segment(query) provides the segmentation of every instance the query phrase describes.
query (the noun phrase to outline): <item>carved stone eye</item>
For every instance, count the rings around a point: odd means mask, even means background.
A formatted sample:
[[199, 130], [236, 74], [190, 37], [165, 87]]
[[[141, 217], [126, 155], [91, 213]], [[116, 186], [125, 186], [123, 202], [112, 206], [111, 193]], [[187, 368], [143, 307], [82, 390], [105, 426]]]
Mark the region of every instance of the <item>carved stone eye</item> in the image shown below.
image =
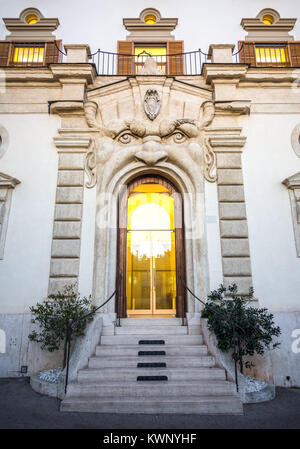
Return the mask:
[[179, 143], [184, 142], [186, 139], [186, 135], [180, 132], [175, 132], [173, 135], [174, 142]]
[[120, 140], [118, 141], [124, 144], [127, 144], [131, 142], [132, 140], [132, 135], [129, 133], [125, 133], [121, 135], [118, 140]]

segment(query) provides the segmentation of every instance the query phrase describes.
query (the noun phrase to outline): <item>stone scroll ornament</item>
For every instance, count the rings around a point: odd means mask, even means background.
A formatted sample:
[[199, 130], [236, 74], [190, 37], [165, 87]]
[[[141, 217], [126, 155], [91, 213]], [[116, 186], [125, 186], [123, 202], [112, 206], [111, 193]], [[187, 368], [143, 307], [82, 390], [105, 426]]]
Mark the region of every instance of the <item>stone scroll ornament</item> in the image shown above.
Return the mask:
[[160, 100], [159, 95], [156, 89], [148, 89], [145, 94], [144, 101], [144, 109], [147, 116], [150, 120], [154, 120], [158, 115], [160, 111]]
[[88, 181], [86, 183], [86, 187], [88, 188], [92, 188], [96, 185], [97, 181], [96, 160], [95, 146], [95, 142], [93, 140], [91, 151], [88, 152], [86, 156], [85, 165], [85, 171], [88, 177]]
[[214, 182], [217, 180], [217, 176], [215, 172], [216, 164], [216, 156], [209, 142], [209, 138], [205, 138], [204, 141], [205, 142], [204, 147], [205, 168], [205, 174], [204, 172], [205, 179], [209, 182]]

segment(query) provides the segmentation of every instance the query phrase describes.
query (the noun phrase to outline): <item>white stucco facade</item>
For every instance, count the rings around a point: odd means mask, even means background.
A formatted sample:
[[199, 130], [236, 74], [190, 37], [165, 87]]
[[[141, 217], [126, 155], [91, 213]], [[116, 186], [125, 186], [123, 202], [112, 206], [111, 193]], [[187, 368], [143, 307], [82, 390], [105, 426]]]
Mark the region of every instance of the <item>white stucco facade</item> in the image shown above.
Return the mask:
[[[300, 327], [300, 258], [297, 254], [297, 224], [291, 208], [290, 189], [282, 182], [300, 171], [300, 158], [291, 142], [293, 131], [300, 121], [300, 58], [298, 67], [250, 67], [231, 58], [231, 47], [227, 45], [218, 64], [211, 59], [197, 76], [156, 76], [154, 72], [146, 76], [101, 76], [86, 55], [97, 50], [117, 52], [117, 41], [125, 41], [128, 34], [122, 22], [123, 18], [138, 18], [143, 8], [157, 8], [163, 17], [178, 18], [178, 24], [172, 34], [176, 40], [184, 41], [184, 52], [202, 49], [206, 54], [212, 44], [235, 44], [244, 40], [246, 32], [240, 25], [242, 18], [255, 18], [262, 9], [270, 7], [264, 0], [247, 2], [214, 0], [213, 6], [194, 0], [186, 2], [147, 0], [126, 2], [115, 0], [111, 3], [88, 0], [83, 3], [64, 0], [58, 3], [44, 0], [42, 5], [23, 0], [8, 3], [0, 0], [1, 18], [17, 18], [25, 8], [37, 7], [46, 18], [59, 18], [60, 25], [53, 34], [65, 44], [84, 44], [90, 47], [67, 49], [63, 64], [49, 64], [44, 67], [1, 67], [0, 104], [0, 135], [8, 134], [0, 147], [0, 172], [17, 180], [12, 191], [2, 258], [0, 262], [0, 329], [5, 336], [0, 343], [0, 376], [18, 375], [21, 365], [28, 365], [29, 373], [56, 365], [60, 355], [49, 356], [27, 340], [30, 324], [29, 308], [57, 287], [76, 280], [81, 295], [92, 295], [97, 305], [107, 298], [115, 287], [118, 247], [117, 238], [118, 220], [115, 202], [108, 206], [112, 228], [105, 228], [101, 194], [105, 192], [118, 198], [122, 185], [143, 174], [166, 176], [184, 197], [183, 213], [185, 229], [197, 222], [198, 232], [185, 239], [187, 282], [202, 298], [221, 283], [236, 281], [244, 292], [253, 284], [256, 300], [253, 305], [268, 308], [282, 329], [281, 348], [271, 353], [271, 366], [265, 367], [259, 362], [255, 375], [273, 379], [278, 386], [300, 386], [300, 354], [292, 351], [292, 332]], [[145, 92], [150, 88], [157, 91], [161, 101], [160, 115], [152, 121], [144, 112]], [[273, 0], [272, 6], [283, 18], [299, 18], [298, 0]], [[116, 121], [121, 131], [134, 128], [138, 140], [125, 148], [117, 139]], [[168, 125], [178, 132], [188, 123], [187, 140], [176, 146], [165, 129]], [[289, 34], [300, 40], [300, 19]], [[199, 311], [199, 304], [188, 298], [188, 312]], [[3, 42], [9, 33], [0, 19], [0, 37]], [[116, 312], [112, 302], [105, 311]], [[217, 59], [217, 49], [213, 49], [212, 57]], [[154, 137], [151, 147], [146, 143]]]

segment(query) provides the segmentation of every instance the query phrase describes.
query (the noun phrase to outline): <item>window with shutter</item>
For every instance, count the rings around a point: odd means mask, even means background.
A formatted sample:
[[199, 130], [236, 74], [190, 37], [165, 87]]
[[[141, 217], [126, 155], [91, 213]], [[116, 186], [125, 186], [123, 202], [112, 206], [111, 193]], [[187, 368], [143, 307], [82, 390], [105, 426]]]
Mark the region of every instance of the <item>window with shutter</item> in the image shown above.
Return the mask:
[[267, 43], [259, 42], [245, 42], [239, 41], [239, 61], [242, 63], [246, 63], [256, 67], [300, 67], [300, 42], [265, 42]]
[[129, 41], [118, 41], [118, 53], [117, 74], [120, 75], [130, 75], [134, 74], [134, 60], [133, 56], [134, 52], [134, 46], [133, 42]]
[[163, 74], [172, 75], [180, 75], [184, 74], [184, 66], [183, 41], [173, 41], [157, 43], [158, 42], [152, 43], [148, 42], [143, 44], [144, 43], [129, 41], [118, 41], [118, 68], [117, 73], [120, 75], [126, 75], [139, 74], [147, 58], [150, 56], [154, 58], [158, 68]]
[[167, 73], [170, 75], [183, 75], [184, 73], [184, 66], [183, 41], [169, 41], [167, 44], [167, 51], [168, 55], [167, 62], [168, 67], [167, 68]]

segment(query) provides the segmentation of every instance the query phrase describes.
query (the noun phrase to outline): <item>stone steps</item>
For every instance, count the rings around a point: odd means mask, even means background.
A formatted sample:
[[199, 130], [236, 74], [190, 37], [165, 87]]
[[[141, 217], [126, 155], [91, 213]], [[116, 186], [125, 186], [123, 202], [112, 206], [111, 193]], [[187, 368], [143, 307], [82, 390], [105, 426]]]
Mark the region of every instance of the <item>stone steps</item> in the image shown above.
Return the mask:
[[[109, 413], [154, 413], [189, 414], [193, 413], [204, 414], [241, 414], [243, 409], [234, 384], [226, 380], [225, 370], [216, 366], [214, 357], [208, 354], [207, 347], [203, 343], [202, 335], [189, 335], [187, 326], [181, 326], [181, 318], [133, 318], [121, 320], [121, 327], [115, 327], [115, 335], [102, 335], [94, 355], [90, 357], [87, 368], [79, 370], [76, 382], [69, 382], [67, 394], [61, 405], [61, 411], [69, 411]], [[151, 366], [152, 363], [166, 364], [164, 366]], [[146, 365], [138, 367], [141, 363]]]
[[207, 347], [204, 345], [182, 345], [178, 346], [172, 345], [165, 346], [157, 345], [147, 345], [147, 347], [144, 345], [112, 345], [101, 345], [96, 347], [96, 356], [103, 356], [107, 355], [118, 356], [137, 356], [139, 351], [165, 351], [166, 356], [199, 356], [207, 354]]
[[136, 381], [138, 376], [167, 376], [169, 381], [175, 381], [180, 380], [184, 381], [195, 380], [225, 380], [225, 370], [218, 368], [189, 368], [188, 370], [185, 368], [155, 367], [143, 368], [137, 368], [137, 366], [130, 368], [123, 368], [119, 370], [115, 368], [109, 368], [93, 369], [89, 368], [78, 372], [78, 382], [101, 382], [102, 380], [111, 381]]
[[159, 341], [163, 340], [165, 342], [164, 345], [154, 345], [160, 347], [167, 345], [202, 345], [203, 341], [202, 335], [182, 335], [172, 334], [168, 335], [160, 334], [154, 334], [149, 337], [149, 334], [142, 333], [144, 334], [124, 335], [119, 335], [101, 336], [100, 341], [101, 345], [125, 345], [123, 346], [132, 345], [138, 345], [143, 348], [147, 345], [139, 345], [139, 341], [146, 340], [155, 341]]
[[137, 367], [137, 363], [142, 363], [165, 362], [168, 368], [193, 367], [211, 367], [215, 365], [215, 361], [214, 357], [210, 356], [203, 355], [197, 355], [197, 357], [159, 356], [122, 356], [115, 357], [99, 356], [101, 357], [94, 356], [89, 359], [89, 368], [93, 369], [94, 368], [124, 368]]
[[126, 318], [122, 318], [121, 321], [121, 327], [138, 327], [144, 329], [147, 327], [153, 327], [153, 320], [155, 320], [155, 326], [164, 326], [164, 331], [166, 326], [181, 326], [182, 322], [182, 318], [175, 318], [171, 317], [173, 318], [129, 318], [131, 319]]
[[115, 396], [98, 398], [92, 398], [74, 397], [65, 399], [61, 405], [61, 411], [69, 411], [105, 413], [120, 413], [151, 414], [206, 414], [222, 415], [226, 414], [237, 415], [243, 414], [243, 409], [242, 404], [238, 398], [234, 398], [230, 396], [193, 396], [193, 397], [177, 395], [176, 397], [171, 397], [165, 396], [159, 399], [151, 399], [146, 401], [142, 398], [123, 397], [121, 402]]
[[223, 395], [235, 395], [235, 384], [224, 380], [207, 380], [203, 381], [199, 380], [179, 381], [147, 381], [141, 382], [135, 381], [101, 381], [97, 382], [91, 382], [81, 383], [77, 382], [69, 383], [68, 388], [68, 397], [74, 396], [79, 397], [94, 397], [113, 396], [117, 397], [121, 400], [123, 396], [142, 397], [146, 400], [149, 398], [159, 398], [165, 396], [174, 396], [175, 399], [178, 394], [185, 396], [204, 395], [210, 395], [214, 396]]
[[142, 335], [140, 334], [147, 335], [163, 335], [164, 337], [167, 335], [187, 335], [187, 326], [182, 326], [172, 325], [164, 326], [160, 325], [160, 326], [143, 327], [125, 326], [115, 328], [115, 335]]

